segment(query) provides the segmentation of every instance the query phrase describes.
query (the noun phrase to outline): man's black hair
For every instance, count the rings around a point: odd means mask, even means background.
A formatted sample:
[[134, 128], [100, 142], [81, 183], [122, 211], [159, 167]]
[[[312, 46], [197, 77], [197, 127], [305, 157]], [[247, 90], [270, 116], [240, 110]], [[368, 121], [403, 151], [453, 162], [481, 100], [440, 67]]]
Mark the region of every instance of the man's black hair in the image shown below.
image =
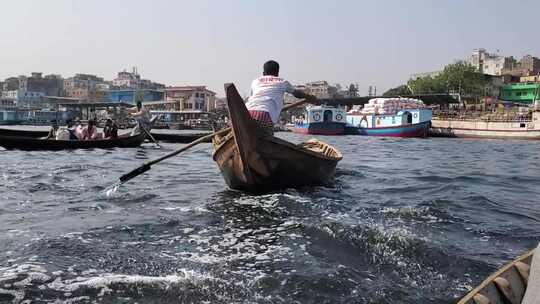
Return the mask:
[[276, 61], [272, 60], [268, 60], [263, 66], [263, 74], [264, 76], [268, 75], [275, 76], [279, 76], [279, 65]]

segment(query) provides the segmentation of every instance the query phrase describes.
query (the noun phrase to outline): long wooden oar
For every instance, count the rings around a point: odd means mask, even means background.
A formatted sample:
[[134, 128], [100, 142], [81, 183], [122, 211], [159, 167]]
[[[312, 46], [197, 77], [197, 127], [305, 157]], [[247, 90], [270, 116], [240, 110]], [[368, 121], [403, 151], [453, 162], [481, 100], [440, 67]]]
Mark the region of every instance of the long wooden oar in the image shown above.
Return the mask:
[[155, 144], [160, 148], [161, 148], [160, 144], [157, 141], [151, 134], [150, 131], [149, 131], [145, 128], [141, 126], [141, 128], [146, 134], [154, 143]]
[[[150, 170], [151, 166], [164, 160], [179, 154], [185, 151], [198, 144], [206, 141], [212, 138], [217, 135], [221, 135], [226, 133], [232, 129], [229, 127], [213, 133], [202, 137], [196, 140], [177, 150], [163, 156], [154, 160], [150, 161], [135, 169], [123, 175], [119, 179], [120, 183], [124, 183], [145, 172]], [[284, 107], [281, 111], [285, 111], [303, 104], [308, 101], [304, 99], [302, 100]]]

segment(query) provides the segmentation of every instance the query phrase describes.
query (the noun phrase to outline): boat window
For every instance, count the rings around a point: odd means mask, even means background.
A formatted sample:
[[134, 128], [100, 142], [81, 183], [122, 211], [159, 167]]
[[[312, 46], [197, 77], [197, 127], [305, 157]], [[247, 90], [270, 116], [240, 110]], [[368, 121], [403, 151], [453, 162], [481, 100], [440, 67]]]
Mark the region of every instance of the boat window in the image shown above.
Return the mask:
[[525, 123], [520, 123], [520, 128], [524, 128], [525, 127]]
[[325, 110], [324, 113], [324, 122], [328, 122], [332, 121], [332, 114], [333, 114], [331, 110]]

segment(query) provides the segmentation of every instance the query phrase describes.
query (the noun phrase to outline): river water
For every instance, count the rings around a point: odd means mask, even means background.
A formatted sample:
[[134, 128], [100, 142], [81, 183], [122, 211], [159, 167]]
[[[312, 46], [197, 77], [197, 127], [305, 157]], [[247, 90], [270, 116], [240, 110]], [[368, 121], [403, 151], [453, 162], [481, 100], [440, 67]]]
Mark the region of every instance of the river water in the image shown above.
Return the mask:
[[[337, 169], [335, 186], [285, 190], [257, 196], [228, 190], [211, 156], [211, 147], [207, 143], [161, 164], [107, 196], [106, 190], [119, 176], [142, 163], [171, 151], [181, 145], [165, 144], [159, 149], [148, 143], [137, 149], [48, 152], [0, 151], [0, 303], [23, 303], [26, 299], [38, 303], [401, 303], [452, 303], [502, 264], [536, 245], [540, 238], [540, 141], [522, 141], [441, 139], [393, 139], [347, 136], [320, 138], [339, 149], [344, 156]], [[297, 143], [307, 138], [297, 134], [279, 133], [281, 137]]]

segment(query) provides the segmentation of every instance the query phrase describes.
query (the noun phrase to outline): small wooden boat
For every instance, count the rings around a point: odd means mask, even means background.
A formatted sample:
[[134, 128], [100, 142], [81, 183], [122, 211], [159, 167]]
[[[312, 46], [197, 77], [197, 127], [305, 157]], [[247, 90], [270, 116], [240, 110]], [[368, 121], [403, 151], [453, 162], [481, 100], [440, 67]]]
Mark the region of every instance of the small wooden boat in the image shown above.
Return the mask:
[[485, 304], [508, 303], [517, 304], [522, 303], [529, 281], [529, 276], [534, 249], [496, 271], [459, 301], [458, 304]]
[[142, 133], [132, 136], [128, 134], [121, 135], [117, 138], [113, 139], [87, 140], [61, 140], [37, 138], [26, 136], [14, 136], [0, 135], [0, 146], [8, 150], [13, 149], [32, 151], [35, 150], [54, 150], [89, 149], [97, 148], [98, 149], [104, 149], [120, 147], [122, 148], [137, 147], [143, 143], [146, 137], [146, 133]]
[[216, 135], [213, 139], [214, 152], [213, 157], [220, 169], [225, 180], [230, 188], [247, 191], [257, 192], [290, 187], [297, 187], [313, 185], [327, 185], [333, 182], [337, 163], [342, 159], [341, 153], [329, 145], [317, 140], [313, 140], [297, 145], [291, 143], [273, 136], [264, 135], [264, 133], [251, 118], [241, 98], [233, 84], [226, 84], [225, 89], [227, 97], [227, 102], [232, 131], [223, 136]]

